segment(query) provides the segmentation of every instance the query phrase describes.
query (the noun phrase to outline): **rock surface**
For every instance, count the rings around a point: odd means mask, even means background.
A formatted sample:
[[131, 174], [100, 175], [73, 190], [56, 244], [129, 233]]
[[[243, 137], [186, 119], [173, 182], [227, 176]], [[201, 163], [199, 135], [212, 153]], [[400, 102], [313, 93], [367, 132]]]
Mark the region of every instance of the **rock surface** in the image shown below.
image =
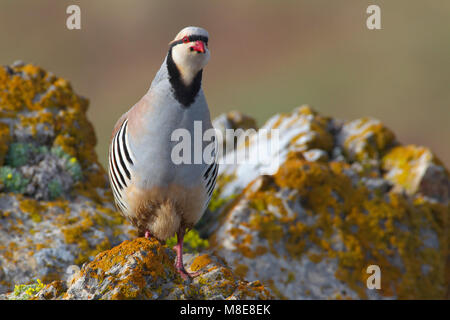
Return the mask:
[[88, 101], [74, 92], [68, 82], [34, 65], [18, 62], [10, 66], [0, 67], [0, 293], [11, 290], [17, 283], [27, 283], [38, 277], [44, 282], [67, 278], [66, 269], [70, 266], [88, 261], [98, 253], [113, 246], [134, 235], [133, 230], [114, 209], [105, 171], [98, 162], [94, 147], [96, 143], [94, 130], [86, 116]]
[[[259, 162], [221, 165], [217, 191], [213, 199], [213, 208], [201, 230], [209, 235], [212, 246], [232, 267], [235, 272], [250, 282], [257, 279], [266, 284], [277, 298], [299, 299], [374, 298], [443, 298], [448, 295], [449, 281], [448, 251], [449, 199], [449, 172], [427, 148], [400, 145], [392, 132], [376, 119], [366, 119], [344, 122], [321, 116], [306, 105], [288, 114], [280, 114], [271, 118], [261, 129], [279, 129], [279, 149], [271, 150], [273, 158], [278, 151], [279, 160], [276, 166]], [[366, 271], [369, 265], [378, 265], [381, 270], [381, 290], [369, 290], [365, 284], [369, 276]], [[250, 154], [257, 153], [257, 135], [249, 143]], [[267, 140], [258, 140], [263, 145], [268, 145], [276, 135], [272, 133]], [[242, 152], [243, 146], [238, 144], [234, 153]]]
[[138, 238], [132, 241], [125, 241], [115, 248], [98, 254], [92, 262], [85, 264], [79, 272], [73, 276], [68, 285], [61, 282], [53, 282], [42, 289], [36, 297], [38, 299], [160, 299], [266, 299], [271, 298], [270, 294], [258, 280], [250, 283], [241, 280], [232, 273], [223, 260], [207, 253], [192, 255], [185, 255], [187, 270], [191, 272], [200, 271], [200, 275], [191, 280], [183, 280], [176, 271], [174, 267], [175, 255], [174, 251], [161, 245], [158, 241]]
[[[237, 144], [239, 136], [247, 130], [255, 130], [258, 128], [255, 120], [252, 118], [238, 111], [231, 111], [227, 113], [219, 115], [218, 117], [213, 120], [213, 126], [218, 134], [221, 134], [220, 140], [221, 140], [223, 147], [222, 153], [226, 153], [229, 149], [230, 151], [234, 150]], [[227, 135], [227, 131], [231, 133], [231, 135]]]

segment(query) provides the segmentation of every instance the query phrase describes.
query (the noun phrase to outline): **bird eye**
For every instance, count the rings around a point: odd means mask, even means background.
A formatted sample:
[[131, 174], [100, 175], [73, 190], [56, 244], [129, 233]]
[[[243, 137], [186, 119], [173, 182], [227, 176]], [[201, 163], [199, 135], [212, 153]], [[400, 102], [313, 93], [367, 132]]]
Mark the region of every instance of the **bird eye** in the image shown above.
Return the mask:
[[191, 41], [190, 40], [188, 36], [184, 36], [182, 39], [183, 43], [187, 43]]

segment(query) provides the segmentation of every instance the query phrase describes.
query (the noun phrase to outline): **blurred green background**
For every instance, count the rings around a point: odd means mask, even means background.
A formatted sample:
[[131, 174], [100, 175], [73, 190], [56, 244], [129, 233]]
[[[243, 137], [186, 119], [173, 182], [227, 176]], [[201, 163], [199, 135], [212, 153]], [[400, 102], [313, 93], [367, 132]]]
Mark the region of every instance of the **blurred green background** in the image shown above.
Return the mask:
[[[380, 119], [394, 131], [401, 142], [429, 146], [450, 167], [450, 0], [421, 1], [401, 0], [391, 1], [337, 0], [284, 1], [254, 0], [203, 1], [137, 0], [0, 0], [0, 64], [7, 65], [18, 59], [36, 64], [70, 81], [77, 92], [91, 100], [89, 118], [93, 121], [99, 141], [98, 148], [100, 160], [105, 164], [110, 133], [117, 118], [134, 104], [147, 90], [167, 51], [167, 44], [182, 27], [190, 25], [200, 25], [210, 32], [211, 60], [204, 74], [204, 87], [213, 117], [225, 111], [236, 109], [254, 116], [261, 123], [277, 112], [286, 112], [301, 104], [309, 104], [323, 114], [344, 119], [372, 116]], [[66, 30], [66, 7], [75, 3], [81, 7], [82, 30]], [[366, 9], [371, 3], [381, 6], [382, 31], [366, 29]]]

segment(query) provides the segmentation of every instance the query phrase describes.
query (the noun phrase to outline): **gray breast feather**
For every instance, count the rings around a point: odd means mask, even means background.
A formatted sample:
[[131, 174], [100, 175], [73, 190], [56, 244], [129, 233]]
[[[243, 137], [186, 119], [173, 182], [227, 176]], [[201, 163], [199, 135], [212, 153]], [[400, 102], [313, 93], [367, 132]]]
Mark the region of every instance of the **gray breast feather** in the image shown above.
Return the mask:
[[[156, 186], [163, 187], [169, 184], [176, 184], [188, 187], [197, 186], [208, 165], [204, 162], [197, 164], [175, 164], [172, 158], [172, 152], [174, 148], [182, 140], [174, 141], [173, 133], [178, 129], [185, 130], [191, 134], [191, 138], [194, 139], [194, 122], [202, 122], [202, 134], [212, 127], [208, 107], [202, 91], [198, 95], [195, 102], [188, 108], [184, 108], [174, 99], [164, 94], [165, 80], [153, 86], [147, 96], [149, 111], [138, 113], [143, 116], [140, 122], [146, 124], [138, 131], [132, 130], [129, 136], [129, 144], [131, 153], [137, 158], [134, 167], [135, 171], [140, 173], [136, 187], [144, 189], [149, 189]], [[194, 157], [194, 142], [191, 140], [191, 156]], [[204, 148], [209, 143], [204, 142]]]

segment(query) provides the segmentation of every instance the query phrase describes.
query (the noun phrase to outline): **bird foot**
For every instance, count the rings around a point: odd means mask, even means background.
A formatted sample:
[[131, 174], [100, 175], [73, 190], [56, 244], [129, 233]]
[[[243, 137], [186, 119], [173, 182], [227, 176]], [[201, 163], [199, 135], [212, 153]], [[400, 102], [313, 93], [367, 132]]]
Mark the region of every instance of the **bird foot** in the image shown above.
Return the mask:
[[[178, 257], [175, 262], [174, 265], [177, 271], [181, 276], [184, 279], [182, 280], [186, 280], [189, 278], [191, 279], [200, 275], [202, 273], [200, 272], [195, 272], [189, 273], [191, 272], [186, 271], [183, 264], [178, 262]], [[178, 250], [179, 252], [179, 247], [175, 246], [172, 248], [177, 252], [177, 256], [179, 255]]]
[[179, 266], [176, 262], [175, 267], [177, 271], [183, 279], [184, 280], [191, 279], [200, 275], [200, 272], [192, 272], [192, 273], [185, 271], [187, 270], [183, 267], [185, 266]]

